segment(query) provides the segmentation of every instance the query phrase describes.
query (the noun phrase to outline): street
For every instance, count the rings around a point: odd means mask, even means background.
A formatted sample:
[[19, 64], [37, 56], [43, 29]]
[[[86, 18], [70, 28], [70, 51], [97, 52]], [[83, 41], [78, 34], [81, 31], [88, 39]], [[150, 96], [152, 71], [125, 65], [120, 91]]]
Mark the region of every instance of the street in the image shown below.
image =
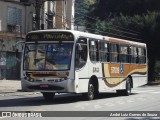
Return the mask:
[[91, 101], [87, 101], [79, 94], [80, 95], [70, 94], [58, 94], [56, 95], [54, 100], [49, 102], [44, 100], [44, 99], [41, 94], [30, 94], [26, 95], [22, 93], [16, 95], [16, 93], [12, 94], [1, 95], [0, 98], [0, 111], [160, 111], [160, 85], [156, 85], [158, 86], [143, 86], [132, 90], [132, 95], [128, 96], [119, 96], [115, 93], [101, 93], [97, 99]]

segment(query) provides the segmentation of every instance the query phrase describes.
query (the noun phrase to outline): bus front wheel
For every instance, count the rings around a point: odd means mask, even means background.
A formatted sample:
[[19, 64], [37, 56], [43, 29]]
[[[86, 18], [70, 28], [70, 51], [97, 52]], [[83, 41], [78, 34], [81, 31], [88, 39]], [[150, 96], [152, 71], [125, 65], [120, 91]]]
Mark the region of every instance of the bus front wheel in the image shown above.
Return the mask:
[[96, 87], [94, 83], [90, 81], [88, 85], [88, 92], [86, 93], [81, 94], [88, 100], [93, 100], [97, 95], [98, 97], [98, 90], [96, 90]]
[[45, 98], [45, 100], [49, 101], [53, 100], [53, 99], [55, 95], [55, 93], [48, 92], [44, 92], [42, 93], [44, 98]]

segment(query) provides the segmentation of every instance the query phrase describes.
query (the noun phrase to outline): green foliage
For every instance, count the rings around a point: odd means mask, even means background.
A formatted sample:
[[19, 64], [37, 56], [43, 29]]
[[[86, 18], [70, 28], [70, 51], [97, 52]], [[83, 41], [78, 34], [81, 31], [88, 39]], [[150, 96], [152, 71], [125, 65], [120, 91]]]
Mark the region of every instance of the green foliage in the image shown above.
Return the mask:
[[89, 28], [88, 30], [92, 32], [103, 31], [101, 34], [117, 37], [116, 35], [118, 35], [118, 37], [122, 37], [126, 36], [129, 38], [138, 38], [137, 41], [139, 41], [139, 37], [141, 39], [143, 39], [139, 42], [142, 42], [147, 43], [148, 48], [149, 68], [149, 80], [153, 80], [154, 73], [155, 69], [154, 70], [155, 62], [156, 60], [160, 60], [160, 54], [156, 54], [158, 53], [156, 52], [160, 50], [159, 44], [160, 34], [160, 9], [159, 4], [160, 6], [160, 0], [98, 0], [97, 2], [91, 5], [89, 5], [89, 11], [86, 15], [90, 17], [85, 18], [86, 20], [85, 25]]
[[155, 81], [156, 80], [160, 80], [160, 61], [157, 61], [155, 65], [154, 74]]
[[96, 2], [96, 0], [75, 0], [75, 25], [81, 26], [85, 26], [86, 21], [87, 21], [86, 17], [89, 12], [90, 12], [90, 7], [94, 5]]

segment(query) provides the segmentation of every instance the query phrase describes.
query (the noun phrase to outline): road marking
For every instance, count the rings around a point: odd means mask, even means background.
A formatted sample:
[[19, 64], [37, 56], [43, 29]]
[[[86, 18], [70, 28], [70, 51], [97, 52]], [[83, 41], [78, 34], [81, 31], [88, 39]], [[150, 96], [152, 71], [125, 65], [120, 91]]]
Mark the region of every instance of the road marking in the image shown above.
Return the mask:
[[86, 107], [81, 107], [79, 108], [84, 110], [85, 108]]
[[152, 92], [150, 93], [159, 94], [160, 92]]
[[116, 105], [112, 103], [106, 103], [105, 105], [111, 107]]
[[126, 104], [122, 101], [118, 101], [114, 103], [120, 104], [123, 105], [121, 104]]
[[131, 103], [135, 101], [130, 99], [126, 101], [128, 102], [126, 103]]
[[133, 92], [139, 93], [143, 93], [152, 92], [156, 90], [144, 90], [146, 91], [140, 90], [133, 90]]
[[96, 109], [98, 109], [103, 108], [99, 105], [95, 105], [94, 108]]
[[136, 98], [141, 101], [146, 101], [146, 99], [144, 98]]

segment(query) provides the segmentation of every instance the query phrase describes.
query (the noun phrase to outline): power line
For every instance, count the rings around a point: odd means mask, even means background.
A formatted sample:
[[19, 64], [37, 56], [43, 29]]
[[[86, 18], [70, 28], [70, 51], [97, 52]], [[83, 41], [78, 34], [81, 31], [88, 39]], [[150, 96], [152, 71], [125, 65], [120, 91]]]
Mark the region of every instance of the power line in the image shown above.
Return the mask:
[[[96, 31], [100, 33], [107, 34], [107, 36], [110, 35], [113, 37], [115, 37], [115, 36], [127, 39], [130, 39], [138, 41], [143, 40], [141, 39], [130, 37], [123, 35], [119, 35], [114, 33], [101, 31], [97, 29], [87, 28], [85, 29], [88, 30], [92, 30]], [[76, 23], [69, 20], [65, 17], [64, 18], [65, 20], [72, 24], [72, 23], [76, 24]], [[55, 14], [57, 15], [55, 16], [62, 17], [62, 15]], [[78, 25], [78, 24], [77, 23], [77, 25]], [[117, 29], [117, 31], [118, 31], [118, 30]]]
[[[112, 25], [113, 27], [118, 28], [129, 31], [131, 31], [126, 33], [130, 34], [128, 33], [133, 34], [139, 34], [141, 33], [130, 29], [124, 28], [121, 27], [116, 25]], [[83, 13], [76, 12], [75, 13], [86, 17], [96, 21], [99, 19], [95, 18], [94, 18], [87, 15], [81, 14]], [[118, 30], [122, 32], [126, 32], [127, 31]], [[131, 32], [133, 33], [130, 33]]]
[[138, 41], [143, 40], [141, 39], [135, 38], [122, 35], [119, 35], [114, 33], [106, 32], [95, 29], [90, 28], [86, 28], [86, 29], [91, 30], [93, 30], [97, 32], [104, 33], [110, 35], [114, 35], [111, 37], [115, 37], [115, 36], [128, 39], [137, 40], [135, 41], [139, 40]]
[[[125, 31], [119, 30], [112, 28], [107, 28], [113, 31], [117, 31], [117, 32], [125, 34], [129, 34], [131, 36], [131, 35], [137, 37], [142, 37], [140, 36], [139, 35], [139, 34], [127, 32]], [[102, 32], [105, 33], [107, 33], [111, 35], [122, 37], [122, 36], [122, 35], [115, 34], [115, 33], [108, 32], [101, 31], [102, 34]], [[124, 35], [123, 35], [123, 37], [127, 38], [125, 37], [130, 38], [134, 39], [132, 38], [134, 37], [129, 37], [128, 35], [128, 37]], [[89, 24], [93, 24], [94, 23], [88, 22]], [[137, 40], [138, 38], [134, 38]], [[99, 31], [101, 30], [96, 29]], [[89, 27], [90, 31], [91, 29], [91, 27], [90, 29]], [[93, 30], [95, 30], [95, 29], [92, 29]], [[139, 40], [140, 40], [141, 39], [139, 39]]]
[[[118, 28], [132, 32], [133, 32], [137, 34], [141, 34], [141, 33], [133, 30], [121, 27], [117, 25], [112, 25], [117, 28]], [[89, 16], [85, 15], [82, 13], [75, 12], [75, 13], [83, 15], [82, 14], [85, 16], [89, 18]], [[97, 20], [97, 18], [90, 17], [92, 18], [90, 19]], [[85, 11], [83, 9], [77, 8], [78, 9], [82, 11]], [[82, 3], [86, 5], [88, 4]]]

